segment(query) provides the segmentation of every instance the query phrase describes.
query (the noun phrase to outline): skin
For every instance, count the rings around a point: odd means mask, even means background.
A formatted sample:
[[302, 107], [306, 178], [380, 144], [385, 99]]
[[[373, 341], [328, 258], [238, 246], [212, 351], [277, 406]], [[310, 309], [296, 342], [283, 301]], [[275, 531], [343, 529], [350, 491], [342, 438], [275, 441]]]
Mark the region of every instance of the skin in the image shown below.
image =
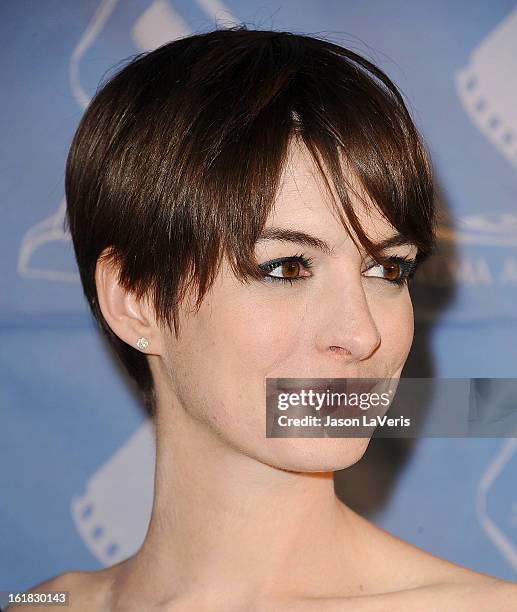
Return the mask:
[[[332, 256], [303, 246], [274, 241], [256, 244], [258, 263], [302, 253], [315, 261], [310, 272], [300, 268], [298, 273], [312, 278], [292, 284], [254, 281], [248, 286], [235, 279], [226, 261], [197, 315], [190, 299], [181, 307], [181, 338], [157, 325], [146, 302], [138, 302], [118, 285], [114, 272], [99, 264], [96, 277], [101, 309], [112, 330], [131, 346], [143, 335], [150, 341], [147, 353], [157, 391], [157, 461], [154, 504], [148, 532], [140, 550], [130, 559], [99, 572], [70, 572], [44, 584], [38, 589], [68, 587], [77, 603], [94, 610], [289, 610], [364, 611], [412, 609], [509, 610], [516, 586], [457, 566], [404, 542], [365, 520], [343, 504], [334, 493], [333, 472], [350, 466], [362, 457], [368, 444], [368, 438], [265, 438], [265, 377], [382, 377], [399, 378], [413, 340], [413, 310], [407, 286], [397, 287], [384, 279], [382, 266], [365, 271], [371, 262], [358, 250], [333, 212], [320, 177], [304, 148], [293, 146], [275, 208], [266, 225], [306, 230], [333, 246]], [[353, 196], [354, 207], [369, 237], [382, 240], [395, 232], [380, 215], [367, 216], [359, 198]], [[416, 246], [410, 245], [387, 250], [386, 255], [416, 256]]]

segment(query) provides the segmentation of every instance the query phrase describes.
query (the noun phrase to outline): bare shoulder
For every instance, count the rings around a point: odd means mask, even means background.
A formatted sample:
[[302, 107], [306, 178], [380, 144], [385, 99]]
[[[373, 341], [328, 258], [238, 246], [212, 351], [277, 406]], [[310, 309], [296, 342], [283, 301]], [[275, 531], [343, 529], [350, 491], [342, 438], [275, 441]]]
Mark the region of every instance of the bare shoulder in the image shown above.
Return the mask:
[[[70, 571], [57, 575], [38, 584], [25, 591], [26, 594], [39, 594], [51, 592], [64, 592], [68, 593], [68, 610], [75, 611], [102, 609], [102, 604], [106, 595], [108, 583], [105, 570], [91, 572], [83, 571]], [[20, 604], [14, 604], [6, 608], [6, 611], [22, 609], [29, 609], [29, 606]], [[45, 608], [49, 610], [63, 611], [63, 606], [46, 604]]]
[[[406, 566], [402, 565], [406, 570], [410, 585], [406, 596], [427, 611], [435, 610], [439, 601], [441, 609], [453, 609], [458, 612], [517, 612], [517, 583], [503, 580], [454, 563], [406, 543], [412, 550], [406, 549]], [[414, 564], [411, 570], [409, 564]]]
[[517, 608], [517, 584], [493, 578], [485, 578], [462, 583], [452, 581], [426, 585], [407, 590], [398, 591], [365, 598], [356, 598], [347, 602], [342, 608], [339, 612], [372, 612], [376, 610], [387, 612], [402, 610], [417, 610], [421, 612], [435, 612], [439, 610], [454, 610], [454, 612], [515, 612]]
[[364, 518], [360, 517], [366, 539], [372, 552], [368, 560], [377, 581], [376, 586], [381, 585], [381, 589], [388, 598], [392, 597], [398, 603], [415, 605], [418, 610], [435, 610], [438, 602], [443, 603], [442, 608], [458, 611], [501, 612], [517, 612], [517, 583], [500, 579], [474, 570], [450, 561], [403, 540], [379, 527], [371, 524]]
[[517, 584], [478, 574], [475, 578], [462, 582], [451, 580], [407, 592], [407, 603], [413, 605], [424, 612], [432, 612], [437, 609], [452, 610], [456, 612], [515, 612], [517, 608]]
[[496, 605], [496, 609], [502, 612], [517, 610], [517, 582], [510, 581], [496, 580], [495, 582], [486, 593], [486, 597]]
[[471, 593], [474, 597], [487, 598], [496, 598], [502, 602], [506, 599], [513, 600], [513, 607], [508, 609], [517, 610], [517, 583], [500, 579], [494, 576], [480, 572], [448, 560], [421, 548], [395, 538], [396, 542], [395, 546], [400, 554], [400, 568], [411, 585], [432, 589], [436, 588], [445, 591], [449, 590], [465, 594]]

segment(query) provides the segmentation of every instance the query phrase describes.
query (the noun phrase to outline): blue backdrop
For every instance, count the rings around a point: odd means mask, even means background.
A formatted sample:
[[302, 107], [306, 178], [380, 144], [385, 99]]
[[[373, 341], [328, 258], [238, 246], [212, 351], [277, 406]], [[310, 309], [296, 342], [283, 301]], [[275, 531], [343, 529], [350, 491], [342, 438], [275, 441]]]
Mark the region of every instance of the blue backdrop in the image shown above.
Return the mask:
[[[69, 236], [64, 233], [64, 168], [68, 147], [82, 113], [104, 74], [122, 59], [184, 35], [243, 21], [250, 27], [321, 34], [370, 58], [388, 73], [403, 92], [433, 157], [441, 213], [439, 253], [418, 273], [413, 287], [416, 323], [415, 342], [403, 375], [445, 377], [516, 377], [517, 358], [517, 6], [511, 1], [380, 0], [282, 1], [65, 0], [30, 1], [4, 0], [0, 9], [2, 95], [1, 99], [0, 184], [2, 281], [0, 295], [0, 425], [2, 433], [0, 472], [0, 590], [21, 590], [67, 569], [101, 569], [135, 552], [144, 536], [150, 511], [154, 449], [148, 420], [135, 394], [92, 323], [83, 298]], [[394, 453], [372, 446], [372, 453], [397, 467], [382, 498], [364, 506], [377, 524], [418, 546], [467, 567], [508, 579], [517, 579], [517, 438], [497, 439], [422, 439], [403, 454], [403, 462], [393, 461]], [[337, 476], [344, 496], [354, 474], [365, 474], [362, 462]], [[370, 494], [386, 480], [373, 478], [372, 482]]]

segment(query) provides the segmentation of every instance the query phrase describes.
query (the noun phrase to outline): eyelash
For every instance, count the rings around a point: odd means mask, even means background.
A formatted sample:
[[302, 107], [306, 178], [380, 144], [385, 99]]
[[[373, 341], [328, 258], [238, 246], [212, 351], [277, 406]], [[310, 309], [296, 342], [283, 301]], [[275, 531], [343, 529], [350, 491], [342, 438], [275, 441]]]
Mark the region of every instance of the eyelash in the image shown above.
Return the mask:
[[[310, 270], [313, 266], [313, 259], [302, 254], [298, 254], [293, 256], [273, 260], [259, 266], [265, 272], [264, 279], [267, 282], [271, 281], [274, 282], [278, 281], [284, 283], [288, 282], [292, 285], [295, 282], [312, 278], [309, 276], [304, 276], [296, 278], [286, 278], [269, 276], [268, 272], [271, 272], [283, 264], [290, 262], [296, 262], [301, 263], [306, 270]], [[393, 280], [380, 278], [380, 280], [384, 280], [392, 285], [401, 286], [413, 277], [416, 271], [418, 265], [415, 259], [405, 257], [391, 256], [384, 259], [380, 262], [374, 262], [365, 272], [378, 265], [396, 264], [400, 266], [401, 274], [398, 278]]]

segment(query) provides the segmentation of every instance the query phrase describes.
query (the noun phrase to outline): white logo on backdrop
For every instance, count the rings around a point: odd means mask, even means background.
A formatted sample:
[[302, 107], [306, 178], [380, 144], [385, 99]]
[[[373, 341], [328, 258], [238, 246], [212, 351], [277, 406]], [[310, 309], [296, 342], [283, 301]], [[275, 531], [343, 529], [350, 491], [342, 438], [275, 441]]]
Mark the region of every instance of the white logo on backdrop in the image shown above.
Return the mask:
[[[416, 275], [415, 280], [418, 284], [434, 287], [438, 291], [423, 303], [419, 302], [415, 312], [415, 318], [423, 321], [436, 320], [438, 313], [441, 318], [457, 322], [512, 319], [517, 317], [516, 299], [511, 294], [517, 287], [517, 214], [508, 212], [488, 214], [478, 213], [468, 214], [445, 220], [437, 227], [437, 238], [441, 245], [436, 255], [430, 259]], [[453, 302], [453, 307], [437, 313], [441, 307], [434, 305], [441, 302], [441, 291], [447, 291], [452, 287], [456, 287], [462, 300]], [[471, 249], [470, 247], [489, 247], [489, 254], [482, 248]], [[476, 289], [476, 294], [465, 293], [469, 289]], [[448, 245], [459, 247], [450, 251]], [[488, 288], [496, 290], [486, 293]]]
[[517, 10], [515, 8], [499, 25], [484, 38], [471, 54], [469, 65], [456, 74], [456, 84], [460, 99], [470, 118], [479, 129], [513, 166], [517, 166]]
[[[517, 46], [517, 9], [515, 9], [494, 29], [488, 33], [471, 53], [468, 66], [456, 73], [456, 83], [458, 94], [463, 106], [474, 124], [512, 165], [517, 167]], [[509, 288], [517, 287], [517, 258], [514, 253], [498, 250], [488, 257], [479, 248], [474, 252], [467, 249], [458, 249], [458, 255], [447, 253], [447, 257], [432, 257], [415, 279], [419, 283], [440, 287], [457, 287], [459, 291], [454, 307], [441, 314], [444, 319], [460, 322], [499, 318], [514, 319], [517, 315], [515, 299], [506, 292]], [[456, 218], [451, 225], [443, 224], [438, 228], [437, 235], [440, 242], [453, 244], [512, 248], [517, 246], [517, 214], [508, 212], [496, 214], [469, 214]], [[417, 318], [422, 320], [435, 319], [437, 314], [432, 299], [415, 312]], [[479, 288], [478, 294], [467, 296], [465, 291], [469, 288]], [[486, 293], [487, 288], [498, 288], [497, 293]]]
[[456, 219], [454, 228], [442, 224], [438, 229], [437, 236], [439, 240], [459, 244], [466, 244], [485, 245], [499, 247], [517, 247], [517, 213], [484, 214], [480, 213], [476, 213], [462, 216]]
[[[485, 470], [478, 484], [477, 491], [476, 508], [478, 519], [484, 531], [499, 551], [509, 563], [515, 572], [517, 572], [517, 498], [515, 494], [514, 480], [515, 464], [511, 465], [511, 461], [517, 457], [517, 439], [513, 438], [504, 441], [501, 447]], [[494, 493], [494, 487], [504, 476], [506, 472], [506, 480], [505, 491], [509, 485], [513, 494], [513, 499], [502, 519], [497, 520], [490, 511], [489, 502]], [[512, 477], [507, 477], [509, 472]]]
[[[469, 66], [456, 74], [456, 82], [460, 98], [472, 121], [513, 166], [517, 167], [517, 47], [517, 8], [489, 34], [472, 53]], [[512, 501], [513, 516], [499, 522], [489, 511], [489, 501], [494, 492], [494, 486], [504, 475], [517, 451], [517, 440], [511, 439], [505, 441], [483, 474], [478, 485], [476, 505], [477, 515], [483, 529], [494, 545], [517, 573], [517, 542], [515, 538], [517, 519], [517, 498]], [[517, 214], [502, 213], [498, 214], [470, 214], [457, 219], [454, 228], [443, 225], [437, 231], [439, 240], [456, 244], [470, 244], [497, 247], [517, 247]], [[502, 284], [517, 284], [517, 261], [510, 257], [502, 264], [498, 280]], [[470, 268], [475, 278], [482, 284], [494, 284], [494, 278], [488, 266], [488, 262], [483, 258]]]
[[[47, 218], [31, 227], [23, 237], [18, 259], [18, 274], [23, 277], [62, 282], [79, 282], [79, 274], [75, 271], [66, 271], [36, 263], [42, 248], [51, 243], [64, 243], [69, 252], [62, 258], [64, 266], [70, 259], [69, 250], [72, 239], [64, 226], [66, 207], [66, 202], [63, 197], [56, 211]], [[150, 50], [172, 40], [191, 34], [192, 30], [167, 0], [154, 0], [135, 22], [130, 31], [130, 37], [135, 47], [140, 51]], [[102, 0], [72, 54], [69, 63], [69, 80], [74, 99], [85, 110], [91, 99], [82, 86], [80, 76], [80, 65], [85, 54], [103, 30], [119, 0]], [[197, 0], [197, 4], [201, 7], [205, 14], [216, 23], [221, 22], [228, 26], [240, 23], [231, 13], [220, 0]]]
[[117, 563], [135, 553], [143, 542], [151, 513], [152, 507], [154, 480], [155, 449], [153, 423], [149, 418], [136, 431], [87, 482], [84, 494], [71, 499], [71, 510], [74, 522], [79, 534], [92, 554], [101, 562], [107, 565]]

